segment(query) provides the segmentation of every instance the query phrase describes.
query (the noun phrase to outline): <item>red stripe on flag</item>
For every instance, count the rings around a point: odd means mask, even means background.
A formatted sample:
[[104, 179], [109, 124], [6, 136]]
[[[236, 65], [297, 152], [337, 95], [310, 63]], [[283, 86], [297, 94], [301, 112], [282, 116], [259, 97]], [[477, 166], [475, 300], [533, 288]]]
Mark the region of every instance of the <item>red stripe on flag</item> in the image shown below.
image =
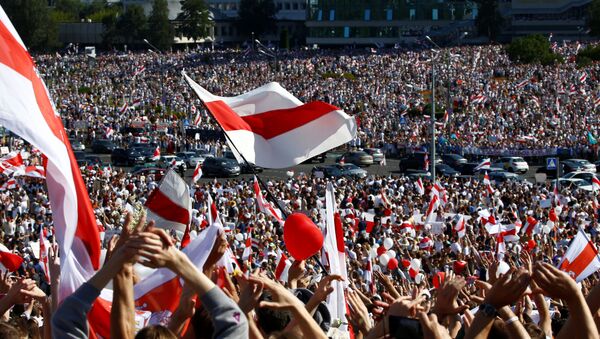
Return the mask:
[[573, 278], [577, 278], [590, 264], [597, 256], [598, 252], [589, 240], [584, 248], [576, 258], [571, 263], [566, 257], [561, 265], [560, 269], [568, 273], [573, 273]]
[[190, 217], [189, 213], [187, 209], [182, 207], [174, 202], [161, 191], [157, 188], [152, 192], [147, 201], [145, 205], [149, 209], [154, 213], [164, 219], [171, 221], [180, 223], [186, 225], [188, 225], [190, 221]]
[[219, 100], [205, 103], [207, 107], [225, 131], [246, 130], [259, 135], [268, 140], [302, 126], [331, 112], [340, 109], [332, 105], [318, 101], [308, 103], [294, 108], [274, 110], [252, 115], [241, 117], [230, 108], [224, 101]]
[[4, 23], [0, 21], [0, 63], [4, 64], [31, 81], [37, 104], [47, 124], [55, 136], [65, 144], [70, 158], [71, 168], [77, 196], [77, 205], [78, 221], [75, 236], [81, 240], [89, 253], [90, 259], [94, 269], [98, 269], [100, 262], [100, 239], [96, 223], [96, 219], [94, 215], [87, 190], [63, 126], [61, 119], [55, 113], [45, 87], [35, 70], [33, 61], [29, 54], [17, 40], [13, 36]]

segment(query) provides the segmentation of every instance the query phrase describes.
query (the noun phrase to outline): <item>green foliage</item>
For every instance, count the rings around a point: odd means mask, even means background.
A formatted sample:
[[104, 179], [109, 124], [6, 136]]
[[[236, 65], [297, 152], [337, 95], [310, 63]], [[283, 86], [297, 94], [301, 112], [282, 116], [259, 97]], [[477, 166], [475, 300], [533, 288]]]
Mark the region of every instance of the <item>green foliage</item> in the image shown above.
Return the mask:
[[596, 46], [592, 46], [590, 45], [578, 52], [578, 58], [588, 58], [591, 60], [596, 61], [600, 61], [600, 45]]
[[147, 28], [147, 20], [142, 7], [136, 4], [127, 6], [127, 10], [119, 18], [116, 23], [116, 30], [125, 43], [130, 43], [139, 42], [145, 37]]
[[80, 88], [79, 86], [78, 93], [81, 94], [90, 94], [92, 91], [90, 87], [82, 86]]
[[596, 36], [600, 36], [600, 0], [593, 0], [590, 5], [588, 9], [588, 19], [587, 24], [590, 29], [590, 34]]
[[115, 18], [119, 16], [121, 11], [119, 7], [113, 6], [111, 7], [106, 7], [87, 16], [87, 19], [89, 19], [93, 22], [103, 23], [106, 17], [113, 17]]
[[530, 63], [534, 63], [538, 62], [544, 65], [550, 65], [558, 62], [562, 62], [562, 57], [556, 54], [551, 51], [550, 44], [546, 37], [538, 34], [514, 39], [507, 47], [506, 50], [510, 59], [514, 62], [527, 64]]
[[169, 14], [168, 5], [166, 0], [154, 0], [152, 12], [148, 20], [149, 27], [152, 27], [149, 31], [149, 41], [159, 49], [161, 50], [165, 50], [170, 48], [173, 42], [174, 32], [169, 20]]
[[80, 13], [83, 9], [83, 5], [80, 0], [57, 0], [55, 4], [54, 11], [63, 13], [67, 17], [71, 19], [68, 21], [77, 21], [80, 17]]
[[498, 1], [492, 0], [475, 0], [479, 7], [478, 15], [476, 19], [476, 23], [478, 30], [478, 34], [486, 36], [491, 40], [495, 40], [501, 31], [504, 20], [498, 9]]
[[209, 28], [211, 27], [212, 23], [210, 19], [210, 14], [207, 6], [204, 0], [181, 0], [181, 13], [176, 17], [180, 24], [176, 31], [186, 37], [196, 40], [203, 38], [209, 35]]
[[254, 37], [259, 38], [265, 33], [274, 31], [276, 26], [275, 21], [276, 8], [273, 0], [241, 0], [238, 13], [239, 17], [238, 22], [238, 27], [242, 33], [249, 37], [254, 33]]
[[31, 50], [38, 51], [47, 51], [52, 50], [58, 47], [58, 31], [56, 23], [51, 16], [47, 4], [47, 0], [0, 0], [0, 5], [5, 11], [15, 27], [26, 46]]

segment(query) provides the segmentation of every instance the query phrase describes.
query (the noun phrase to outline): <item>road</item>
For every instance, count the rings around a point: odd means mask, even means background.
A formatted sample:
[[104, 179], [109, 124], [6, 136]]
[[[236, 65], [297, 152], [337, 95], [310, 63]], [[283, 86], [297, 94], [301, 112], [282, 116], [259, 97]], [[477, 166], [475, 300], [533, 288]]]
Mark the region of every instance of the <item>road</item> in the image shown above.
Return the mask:
[[[258, 175], [263, 179], [284, 179], [288, 177], [288, 171], [293, 171], [295, 177], [296, 176], [302, 173], [310, 174], [313, 167], [319, 165], [327, 165], [334, 164], [336, 159], [341, 153], [328, 153], [324, 164], [314, 163], [300, 164], [288, 169], [266, 169]], [[382, 176], [400, 176], [402, 173], [398, 170], [399, 160], [397, 159], [386, 159], [386, 166], [382, 166], [378, 164], [372, 165], [364, 169], [368, 171], [368, 174]], [[535, 173], [539, 166], [530, 166], [529, 171], [521, 177], [535, 183]], [[104, 163], [110, 163], [110, 155], [104, 154], [90, 154], [91, 155], [96, 155], [100, 157]], [[186, 179], [190, 179], [193, 173], [193, 168], [187, 170], [185, 175]], [[242, 178], [247, 179], [252, 177], [252, 174], [243, 174], [236, 178]], [[204, 182], [213, 181], [215, 178], [202, 178], [199, 182]], [[128, 171], [132, 168], [129, 167], [123, 167]]]

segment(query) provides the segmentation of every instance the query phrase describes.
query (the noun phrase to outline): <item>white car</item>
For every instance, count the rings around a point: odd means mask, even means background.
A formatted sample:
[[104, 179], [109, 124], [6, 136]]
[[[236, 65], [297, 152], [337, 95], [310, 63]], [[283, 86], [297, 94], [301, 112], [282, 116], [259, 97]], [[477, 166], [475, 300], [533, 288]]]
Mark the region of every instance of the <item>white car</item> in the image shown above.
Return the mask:
[[[559, 179], [559, 185], [562, 187], [566, 187], [572, 189], [579, 189], [584, 191], [589, 192], [593, 191], [593, 188], [591, 184], [585, 180], [577, 178], [566, 178], [564, 177]], [[556, 179], [552, 181], [552, 185], [553, 187], [556, 183]]]
[[186, 170], [187, 168], [185, 161], [174, 155], [163, 155], [165, 156], [161, 156], [161, 158], [159, 161], [159, 167], [167, 168], [171, 167], [180, 168], [180, 167]]
[[495, 161], [492, 165], [492, 167], [498, 167], [511, 172], [523, 174], [529, 171], [529, 167], [526, 161], [521, 157], [502, 157]]
[[591, 184], [592, 182], [593, 177], [599, 178], [598, 177], [595, 173], [594, 173], [582, 171], [578, 171], [574, 172], [571, 172], [566, 174], [561, 178], [568, 179], [581, 179], [586, 181], [587, 183]]

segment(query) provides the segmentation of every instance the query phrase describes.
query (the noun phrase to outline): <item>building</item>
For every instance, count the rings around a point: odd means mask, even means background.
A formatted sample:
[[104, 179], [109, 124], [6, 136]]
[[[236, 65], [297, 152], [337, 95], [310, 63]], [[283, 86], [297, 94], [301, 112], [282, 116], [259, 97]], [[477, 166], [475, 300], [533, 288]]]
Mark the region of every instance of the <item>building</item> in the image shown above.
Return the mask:
[[310, 0], [306, 21], [307, 31], [307, 44], [330, 45], [373, 45], [393, 45], [399, 43], [412, 43], [426, 35], [445, 37], [459, 36], [462, 31], [474, 31], [474, 21], [477, 16], [478, 8], [474, 2], [470, 1], [418, 0], [400, 0], [382, 1], [360, 0]]
[[587, 11], [591, 0], [513, 0], [503, 16], [510, 22], [505, 33], [512, 37], [533, 34], [553, 34], [553, 39], [559, 40], [580, 39], [587, 35], [585, 31]]

